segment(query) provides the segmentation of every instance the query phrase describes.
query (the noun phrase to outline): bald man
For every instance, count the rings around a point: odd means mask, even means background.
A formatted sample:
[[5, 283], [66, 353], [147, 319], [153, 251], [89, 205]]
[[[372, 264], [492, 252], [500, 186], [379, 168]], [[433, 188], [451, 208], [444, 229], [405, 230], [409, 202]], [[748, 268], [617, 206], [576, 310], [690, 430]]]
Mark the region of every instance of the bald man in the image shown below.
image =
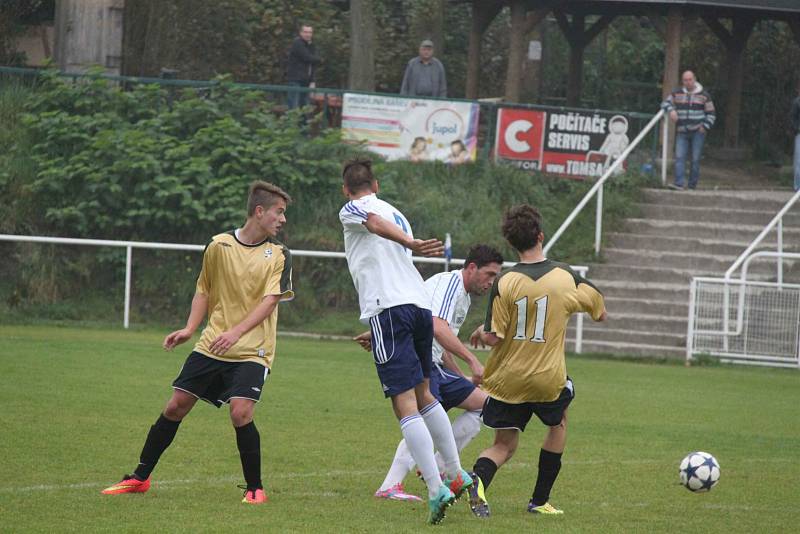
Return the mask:
[[682, 86], [672, 92], [662, 104], [662, 108], [669, 114], [669, 118], [676, 124], [675, 167], [675, 181], [667, 187], [681, 191], [685, 189], [684, 175], [687, 155], [691, 155], [691, 168], [688, 183], [688, 188], [693, 191], [698, 185], [700, 166], [700, 160], [707, 132], [713, 127], [716, 118], [714, 105], [711, 96], [696, 79], [693, 72], [688, 70], [682, 74]]

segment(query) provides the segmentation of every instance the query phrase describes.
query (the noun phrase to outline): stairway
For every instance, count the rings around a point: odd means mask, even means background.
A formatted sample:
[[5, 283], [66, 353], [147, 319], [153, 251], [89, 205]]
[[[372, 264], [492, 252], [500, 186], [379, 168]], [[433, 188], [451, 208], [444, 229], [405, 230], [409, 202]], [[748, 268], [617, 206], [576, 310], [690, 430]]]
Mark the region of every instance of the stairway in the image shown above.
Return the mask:
[[[606, 228], [602, 249], [603, 263], [591, 264], [587, 276], [604, 293], [609, 320], [603, 324], [584, 319], [583, 352], [590, 352], [679, 358], [685, 356], [690, 281], [693, 276], [721, 276], [791, 197], [790, 191], [716, 190], [676, 191], [661, 189], [647, 189], [639, 209], [640, 215], [626, 220], [617, 228]], [[783, 250], [800, 252], [800, 206], [796, 206], [784, 218]], [[748, 279], [775, 280], [775, 263], [755, 260], [751, 265]], [[774, 230], [758, 248], [775, 250], [776, 238]], [[568, 332], [567, 350], [574, 350], [574, 319]], [[791, 273], [791, 265], [784, 264], [785, 273]]]

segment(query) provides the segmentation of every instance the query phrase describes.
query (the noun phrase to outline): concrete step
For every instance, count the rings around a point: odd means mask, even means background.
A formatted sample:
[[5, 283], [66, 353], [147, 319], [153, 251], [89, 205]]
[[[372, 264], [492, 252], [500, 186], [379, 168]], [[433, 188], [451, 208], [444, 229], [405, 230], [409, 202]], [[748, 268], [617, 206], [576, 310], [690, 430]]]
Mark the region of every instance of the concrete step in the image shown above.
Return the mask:
[[[636, 218], [624, 219], [620, 227], [608, 228], [611, 232], [620, 232], [662, 237], [681, 237], [689, 239], [699, 239], [733, 241], [751, 243], [760, 233], [766, 225], [746, 225], [715, 223], [707, 223], [695, 221], [671, 221], [658, 219]], [[783, 242], [789, 244], [800, 243], [800, 228], [796, 227], [783, 228]], [[774, 230], [769, 238], [774, 240]]]
[[[664, 205], [722, 208], [753, 210], [770, 212], [774, 215], [786, 204], [793, 194], [790, 190], [762, 191], [716, 190], [677, 191], [666, 189], [643, 189], [643, 200], [648, 203]], [[800, 210], [800, 205], [796, 204], [791, 210]]]
[[[709, 239], [666, 236], [661, 236], [658, 240], [654, 240], [652, 235], [623, 232], [605, 234], [603, 250], [609, 247], [614, 248], [648, 250], [658, 250], [674, 252], [694, 252], [701, 251], [713, 255], [725, 255], [737, 257], [749, 246], [750, 242], [745, 240]], [[776, 240], [772, 232], [755, 250], [775, 250]], [[790, 251], [800, 251], [800, 242], [784, 243], [784, 250]]]
[[[668, 284], [681, 284], [688, 289], [691, 277], [704, 275], [715, 276], [720, 273], [709, 272], [705, 273], [692, 269], [669, 268], [657, 267], [636, 266], [624, 264], [609, 264], [592, 265], [589, 272], [593, 276], [589, 279], [609, 279], [640, 283], [654, 282]], [[602, 292], [602, 287], [598, 286]]]
[[609, 296], [605, 296], [605, 304], [609, 313], [615, 313], [619, 312], [630, 313], [643, 313], [641, 314], [655, 313], [673, 317], [688, 317], [689, 304], [688, 299], [689, 291], [682, 294], [686, 297], [681, 300], [658, 300], [650, 298], [624, 298]]
[[[605, 328], [601, 326], [588, 326], [584, 322], [583, 337], [583, 342], [590, 342], [598, 341], [609, 342], [618, 342], [635, 344], [660, 345], [673, 348], [678, 347], [685, 347], [686, 342], [686, 338], [685, 334], [651, 332], [632, 331], [625, 329]], [[568, 329], [567, 333], [568, 339], [574, 340], [575, 334], [574, 329]], [[568, 341], [567, 349], [574, 348], [574, 345], [570, 346]]]
[[[743, 225], [766, 226], [776, 214], [778, 210], [754, 209], [735, 209], [722, 204], [718, 207], [656, 204], [635, 204], [641, 213], [642, 218], [684, 221], [710, 223], [719, 223]], [[784, 227], [800, 227], [800, 204], [796, 204], [797, 208], [789, 211], [783, 218]]]
[[[618, 356], [630, 355], [633, 356], [641, 356], [660, 357], [672, 359], [681, 359], [685, 358], [685, 348], [646, 344], [642, 343], [632, 343], [608, 341], [592, 341], [584, 340], [582, 344], [582, 353], [597, 353], [612, 354]], [[575, 349], [573, 340], [567, 340], [567, 350], [571, 351]]]
[[685, 334], [687, 329], [688, 320], [686, 316], [678, 316], [674, 317], [661, 315], [656, 313], [647, 314], [639, 313], [631, 313], [623, 311], [609, 311], [608, 319], [604, 324], [607, 328], [618, 329], [624, 329], [630, 331], [641, 332], [658, 333]]
[[615, 298], [652, 299], [677, 303], [687, 303], [689, 296], [689, 282], [667, 283], [660, 281], [649, 282], [645, 281], [639, 282], [623, 279], [608, 279], [592, 276], [593, 271], [589, 270], [590, 279], [603, 293], [606, 298]]
[[[704, 252], [661, 252], [645, 250], [608, 248], [602, 252], [607, 262], [615, 264], [659, 268], [667, 268], [684, 269], [698, 273], [712, 273], [722, 276], [736, 260], [736, 256], [721, 256], [711, 255]], [[747, 273], [769, 275], [776, 272], [775, 260], [770, 261], [765, 259], [751, 262]], [[797, 261], [785, 260], [784, 265], [785, 270], [791, 268]]]

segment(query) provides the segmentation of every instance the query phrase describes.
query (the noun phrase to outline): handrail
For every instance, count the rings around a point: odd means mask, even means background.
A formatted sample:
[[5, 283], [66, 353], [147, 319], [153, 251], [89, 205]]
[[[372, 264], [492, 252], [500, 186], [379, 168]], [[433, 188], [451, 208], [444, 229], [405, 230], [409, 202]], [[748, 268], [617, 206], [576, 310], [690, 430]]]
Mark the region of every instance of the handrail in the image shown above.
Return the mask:
[[604, 173], [568, 216], [543, 249], [543, 253], [547, 254], [548, 252], [593, 196], [598, 193], [598, 201], [596, 219], [595, 254], [599, 254], [601, 233], [602, 229], [602, 188], [604, 184], [645, 136], [665, 115], [665, 111], [663, 109], [656, 113], [645, 127], [616, 160]]
[[[756, 247], [759, 245], [764, 238], [775, 226], [781, 222], [783, 217], [788, 211], [797, 201], [800, 197], [800, 190], [798, 190], [775, 216], [770, 222], [737, 259], [725, 273], [725, 278], [730, 279], [732, 275], [752, 251]], [[779, 245], [782, 249], [782, 235], [779, 236]], [[782, 234], [782, 226], [780, 229]]]
[[[170, 250], [203, 251], [205, 247], [201, 245], [182, 244], [155, 242], [121, 241], [97, 239], [51, 237], [43, 236], [33, 236], [6, 234], [0, 234], [0, 241], [49, 243], [54, 244], [96, 246], [125, 247], [126, 253], [125, 291], [123, 326], [125, 329], [129, 328], [132, 262], [132, 248]], [[346, 259], [345, 252], [301, 250], [291, 250], [292, 256], [299, 257], [333, 258]], [[452, 264], [464, 265], [465, 259], [453, 259], [418, 257], [414, 256], [411, 260], [417, 263], [439, 264], [443, 265]], [[582, 350], [583, 320], [583, 314], [578, 314], [576, 319], [575, 340], [575, 352], [579, 354]], [[582, 276], [586, 276], [589, 266], [573, 265], [572, 269]], [[514, 267], [515, 262], [505, 261], [502, 267]]]

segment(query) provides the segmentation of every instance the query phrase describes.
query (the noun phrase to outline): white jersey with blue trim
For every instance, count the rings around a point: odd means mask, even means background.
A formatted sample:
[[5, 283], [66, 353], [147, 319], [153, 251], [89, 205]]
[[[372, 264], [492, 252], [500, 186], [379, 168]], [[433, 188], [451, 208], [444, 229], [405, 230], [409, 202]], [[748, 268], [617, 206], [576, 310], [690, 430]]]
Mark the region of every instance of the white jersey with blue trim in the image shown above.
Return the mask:
[[401, 212], [390, 204], [380, 199], [374, 193], [361, 198], [350, 201], [340, 210], [339, 217], [344, 229], [344, 240], [347, 263], [356, 289], [358, 293], [361, 313], [360, 318], [362, 322], [367, 323], [370, 317], [377, 315], [386, 309], [403, 304], [411, 304], [424, 309], [430, 309], [430, 297], [426, 289], [422, 278], [412, 262], [412, 252], [396, 242], [381, 237], [368, 231], [364, 225], [370, 212], [398, 225], [407, 234], [413, 238], [411, 226]]
[[[457, 271], [439, 273], [426, 280], [425, 285], [431, 296], [431, 305], [432, 315], [447, 321], [452, 332], [457, 336], [464, 322], [471, 303], [471, 298], [464, 285], [462, 269]], [[438, 342], [434, 339], [432, 351], [433, 362], [442, 366], [442, 355], [444, 350]]]

